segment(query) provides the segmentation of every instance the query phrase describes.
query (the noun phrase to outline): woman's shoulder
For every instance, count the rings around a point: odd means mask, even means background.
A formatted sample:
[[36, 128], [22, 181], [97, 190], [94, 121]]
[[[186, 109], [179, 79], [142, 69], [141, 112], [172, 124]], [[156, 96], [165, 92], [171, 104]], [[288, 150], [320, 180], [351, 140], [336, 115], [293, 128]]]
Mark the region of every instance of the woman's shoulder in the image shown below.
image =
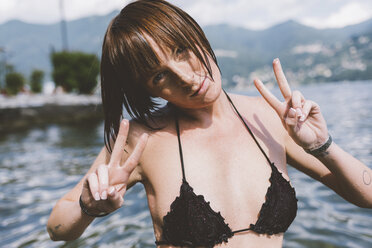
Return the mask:
[[229, 93], [229, 95], [235, 105], [239, 106], [243, 111], [253, 113], [260, 115], [264, 114], [265, 115], [271, 115], [276, 114], [275, 112], [262, 96], [248, 96], [246, 95]]
[[141, 121], [135, 118], [132, 118], [129, 123], [129, 128], [126, 145], [125, 149], [126, 153], [124, 156], [128, 156], [132, 153], [135, 148], [138, 141], [143, 134], [147, 134], [148, 138], [147, 143], [143, 151], [136, 170], [137, 176], [142, 183], [146, 183], [147, 173], [144, 172], [148, 170], [148, 165], [151, 164], [154, 155], [153, 151], [162, 147], [166, 147], [166, 143], [167, 139], [170, 135], [174, 135], [174, 132], [171, 127], [170, 122], [170, 118], [166, 117], [161, 117], [156, 115], [152, 118], [147, 120], [147, 125]]
[[128, 136], [128, 139], [135, 140], [137, 139], [144, 133], [148, 134], [150, 138], [161, 135], [162, 134], [171, 132], [175, 128], [171, 125], [174, 121], [170, 112], [167, 107], [163, 107], [163, 108], [154, 113], [152, 117], [149, 117], [144, 120], [141, 120], [134, 118], [130, 120], [130, 128]]
[[262, 96], [249, 96], [238, 94], [229, 94], [229, 95], [233, 102], [236, 106], [239, 112], [244, 116], [252, 123], [258, 124], [258, 122], [266, 126], [268, 129], [273, 131], [278, 134], [285, 134], [283, 126], [281, 120], [278, 115], [275, 111], [266, 101]]

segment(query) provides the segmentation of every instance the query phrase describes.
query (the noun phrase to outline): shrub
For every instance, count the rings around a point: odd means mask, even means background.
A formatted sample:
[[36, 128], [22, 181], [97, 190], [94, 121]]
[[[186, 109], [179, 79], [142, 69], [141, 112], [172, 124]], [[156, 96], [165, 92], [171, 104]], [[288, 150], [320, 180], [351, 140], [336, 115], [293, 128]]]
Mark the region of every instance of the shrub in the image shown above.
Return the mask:
[[67, 92], [76, 92], [80, 94], [87, 94], [92, 93], [97, 84], [97, 78], [99, 71], [99, 61], [96, 55], [92, 54], [88, 54], [80, 52], [54, 52], [51, 56], [53, 67], [53, 71], [52, 76], [56, 86], [60, 86]]
[[5, 89], [7, 94], [11, 95], [15, 95], [22, 90], [22, 89], [25, 84], [25, 80], [22, 74], [15, 72], [11, 72], [7, 74], [6, 73], [5, 82]]
[[30, 83], [31, 91], [35, 93], [40, 93], [42, 90], [42, 83], [44, 76], [44, 72], [36, 69], [37, 70], [33, 70], [33, 71], [30, 78]]

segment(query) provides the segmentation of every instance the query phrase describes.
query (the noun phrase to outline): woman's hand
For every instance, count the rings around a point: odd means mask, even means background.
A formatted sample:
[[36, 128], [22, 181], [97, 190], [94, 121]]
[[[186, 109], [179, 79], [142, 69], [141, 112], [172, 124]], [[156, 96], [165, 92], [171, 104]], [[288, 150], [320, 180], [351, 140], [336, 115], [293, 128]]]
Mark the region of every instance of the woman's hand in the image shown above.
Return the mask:
[[85, 181], [82, 189], [81, 200], [88, 211], [92, 214], [110, 213], [121, 207], [124, 201], [123, 198], [126, 191], [129, 178], [131, 174], [137, 165], [148, 140], [148, 135], [144, 134], [140, 137], [138, 142], [132, 153], [125, 162], [121, 162], [128, 133], [129, 127], [129, 120], [123, 120], [120, 124], [119, 132], [108, 164], [99, 165], [95, 172], [91, 173]]
[[287, 132], [296, 143], [305, 149], [309, 149], [311, 150], [320, 146], [326, 142], [328, 138], [328, 132], [326, 123], [321, 113], [320, 108], [316, 103], [310, 100], [306, 100], [300, 91], [291, 91], [281, 66], [278, 58], [273, 61], [273, 68], [276, 79], [282, 94], [284, 98], [284, 102], [279, 101], [264, 85], [259, 79], [254, 79], [255, 86], [263, 97], [276, 112], [280, 118]]

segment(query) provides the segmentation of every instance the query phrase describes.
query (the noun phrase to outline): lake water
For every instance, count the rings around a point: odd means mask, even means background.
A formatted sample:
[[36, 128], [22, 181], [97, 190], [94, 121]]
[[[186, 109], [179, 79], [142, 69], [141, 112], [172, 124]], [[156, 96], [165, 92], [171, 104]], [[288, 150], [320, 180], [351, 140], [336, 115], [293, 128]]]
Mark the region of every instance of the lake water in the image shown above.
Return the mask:
[[[109, 216], [95, 220], [79, 240], [71, 242], [51, 242], [46, 231], [46, 223], [51, 210], [57, 200], [77, 183], [90, 166], [103, 145], [103, 124], [99, 122], [76, 125], [59, 125], [55, 124], [38, 127], [31, 127], [26, 130], [0, 135], [0, 247], [35, 247], [39, 248], [60, 247], [154, 247], [154, 237], [144, 189], [141, 185], [136, 185], [126, 194], [124, 207]], [[329, 189], [294, 169], [289, 168], [290, 177], [297, 193], [299, 208], [296, 219], [284, 236], [284, 247], [293, 248], [310, 247], [319, 248], [350, 247], [361, 248], [372, 247], [372, 210], [362, 209], [348, 203]], [[306, 97], [315, 101], [320, 105], [334, 140], [343, 148], [371, 167], [372, 163], [372, 81], [368, 82], [336, 83], [302, 86], [298, 88]], [[273, 92], [278, 95], [279, 91], [275, 88]], [[257, 93], [244, 93], [251, 96]]]

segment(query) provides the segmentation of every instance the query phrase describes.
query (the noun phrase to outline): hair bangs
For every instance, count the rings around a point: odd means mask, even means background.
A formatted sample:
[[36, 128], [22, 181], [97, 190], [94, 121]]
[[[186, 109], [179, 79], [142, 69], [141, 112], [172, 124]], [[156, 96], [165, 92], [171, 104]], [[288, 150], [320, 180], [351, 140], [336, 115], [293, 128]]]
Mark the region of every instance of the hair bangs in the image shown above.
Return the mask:
[[[207, 70], [209, 75], [213, 78], [210, 64], [208, 59], [208, 55], [214, 60], [217, 66], [218, 66], [215, 56], [204, 34], [198, 24], [186, 13], [164, 1], [160, 3], [166, 7], [167, 7], [167, 12], [160, 8], [151, 8], [151, 14], [142, 22], [141, 29], [145, 31], [160, 47], [165, 46], [172, 50], [180, 47], [189, 49], [194, 54]], [[154, 4], [153, 2], [147, 2], [150, 6]]]

